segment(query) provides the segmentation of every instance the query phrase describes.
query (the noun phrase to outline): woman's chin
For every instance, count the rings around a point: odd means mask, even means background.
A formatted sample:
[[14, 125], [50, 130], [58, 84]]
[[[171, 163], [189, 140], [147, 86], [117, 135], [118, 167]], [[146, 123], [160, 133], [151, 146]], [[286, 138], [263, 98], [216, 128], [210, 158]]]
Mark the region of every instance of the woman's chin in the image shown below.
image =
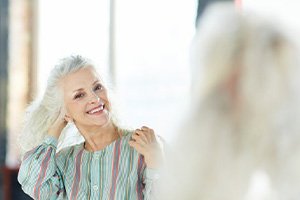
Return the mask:
[[109, 116], [104, 116], [106, 117], [103, 117], [99, 118], [101, 117], [92, 120], [92, 122], [91, 120], [92, 124], [99, 126], [104, 126], [110, 123], [110, 119]]

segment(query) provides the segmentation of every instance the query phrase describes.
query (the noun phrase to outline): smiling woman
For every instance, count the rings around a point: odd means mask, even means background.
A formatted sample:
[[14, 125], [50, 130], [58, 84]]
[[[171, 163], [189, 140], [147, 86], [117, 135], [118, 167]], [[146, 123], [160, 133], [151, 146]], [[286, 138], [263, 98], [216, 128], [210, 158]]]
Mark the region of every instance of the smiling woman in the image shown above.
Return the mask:
[[[72, 56], [63, 59], [51, 72], [45, 93], [41, 101], [35, 100], [28, 109], [21, 141], [25, 152], [19, 173], [18, 179], [24, 191], [35, 199], [145, 199], [152, 198], [160, 161], [162, 157], [162, 151], [153, 130], [145, 126], [134, 131], [122, 129], [113, 119], [112, 110], [106, 88], [103, 83], [93, 64], [87, 59], [80, 56]], [[67, 125], [74, 126], [80, 135], [84, 137], [84, 142], [67, 147], [57, 152], [58, 139]]]

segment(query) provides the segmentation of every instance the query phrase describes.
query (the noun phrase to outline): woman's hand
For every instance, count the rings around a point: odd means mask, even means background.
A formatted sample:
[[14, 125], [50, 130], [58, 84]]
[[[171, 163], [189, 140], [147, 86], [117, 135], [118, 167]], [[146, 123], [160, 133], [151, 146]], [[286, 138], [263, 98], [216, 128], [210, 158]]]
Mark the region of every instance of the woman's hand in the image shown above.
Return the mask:
[[49, 129], [48, 131], [48, 135], [54, 136], [54, 137], [58, 139], [62, 131], [65, 127], [67, 125], [67, 121], [65, 119], [65, 112], [64, 112], [61, 110], [57, 118]]
[[142, 129], [136, 129], [135, 132], [132, 136], [132, 140], [129, 141], [129, 145], [134, 148], [141, 154], [144, 156], [147, 167], [157, 169], [155, 168], [159, 168], [162, 164], [163, 160], [163, 153], [161, 145], [158, 142], [153, 130], [145, 126], [144, 126], [140, 128]]

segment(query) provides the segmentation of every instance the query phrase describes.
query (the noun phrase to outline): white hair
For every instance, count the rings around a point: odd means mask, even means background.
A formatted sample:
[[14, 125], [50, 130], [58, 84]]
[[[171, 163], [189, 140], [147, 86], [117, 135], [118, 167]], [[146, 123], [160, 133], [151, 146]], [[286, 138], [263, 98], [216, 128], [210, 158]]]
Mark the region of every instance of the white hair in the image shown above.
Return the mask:
[[[91, 67], [96, 70], [92, 61], [79, 55], [74, 55], [61, 59], [59, 63], [55, 66], [51, 72], [47, 82], [47, 86], [44, 94], [41, 99], [37, 99], [32, 102], [28, 107], [26, 111], [25, 116], [24, 125], [20, 137], [20, 141], [21, 153], [23, 154], [33, 148], [42, 143], [47, 132], [50, 127], [56, 119], [61, 110], [64, 105], [62, 88], [60, 86], [60, 81], [66, 76], [79, 70], [87, 67]], [[65, 134], [62, 134], [59, 139], [59, 146], [66, 141], [63, 141], [69, 139], [65, 137]], [[73, 125], [68, 125], [69, 127]]]
[[174, 146], [175, 150], [171, 155], [168, 163], [167, 182], [163, 187], [163, 199], [177, 200], [181, 199], [226, 200], [259, 199], [253, 197], [250, 190], [254, 174], [263, 174], [264, 179], [268, 184], [268, 195], [261, 199], [300, 199], [300, 193], [299, 187], [300, 181], [300, 127], [299, 123], [300, 115], [300, 78], [299, 63], [297, 59], [299, 55], [298, 47], [291, 38], [276, 25], [259, 17], [254, 13], [238, 12], [231, 3], [219, 3], [211, 6], [206, 10], [201, 20], [192, 47], [193, 91], [190, 109]]

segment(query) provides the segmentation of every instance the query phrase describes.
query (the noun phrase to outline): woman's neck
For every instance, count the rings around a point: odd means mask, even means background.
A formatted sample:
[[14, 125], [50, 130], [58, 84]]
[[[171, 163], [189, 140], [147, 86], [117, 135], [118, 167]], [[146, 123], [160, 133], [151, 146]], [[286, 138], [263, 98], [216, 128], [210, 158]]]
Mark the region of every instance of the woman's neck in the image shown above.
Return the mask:
[[103, 127], [98, 127], [100, 126], [95, 127], [83, 128], [78, 128], [85, 139], [85, 149], [92, 152], [98, 151], [105, 148], [107, 146], [120, 137], [117, 127], [111, 123]]

